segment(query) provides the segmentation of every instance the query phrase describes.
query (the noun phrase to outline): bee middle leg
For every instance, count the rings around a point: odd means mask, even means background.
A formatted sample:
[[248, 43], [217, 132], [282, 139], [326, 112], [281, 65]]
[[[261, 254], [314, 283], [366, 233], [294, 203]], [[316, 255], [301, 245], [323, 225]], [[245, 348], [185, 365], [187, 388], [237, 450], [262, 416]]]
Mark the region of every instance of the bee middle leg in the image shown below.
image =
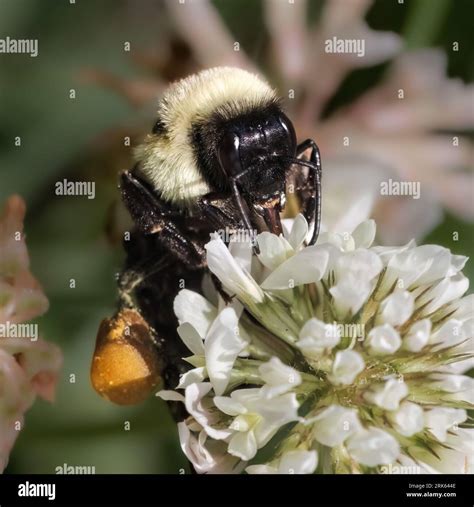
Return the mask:
[[138, 229], [146, 235], [155, 234], [164, 247], [190, 269], [200, 269], [206, 265], [204, 248], [198, 242], [183, 231], [183, 217], [166, 203], [153, 194], [144, 184], [129, 171], [122, 173], [121, 188], [123, 200], [133, 219]]

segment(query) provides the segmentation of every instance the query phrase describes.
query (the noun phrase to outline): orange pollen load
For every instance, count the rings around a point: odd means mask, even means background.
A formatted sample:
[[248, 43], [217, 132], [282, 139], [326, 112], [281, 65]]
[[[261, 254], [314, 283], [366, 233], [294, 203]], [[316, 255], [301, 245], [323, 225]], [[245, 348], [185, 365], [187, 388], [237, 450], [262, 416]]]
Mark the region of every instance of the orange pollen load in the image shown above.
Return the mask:
[[150, 327], [136, 310], [123, 309], [111, 318], [104, 319], [101, 323], [98, 333], [91, 369], [91, 379], [94, 389], [103, 397], [115, 403], [122, 405], [132, 405], [144, 401], [161, 382], [161, 367], [157, 347], [153, 341]]

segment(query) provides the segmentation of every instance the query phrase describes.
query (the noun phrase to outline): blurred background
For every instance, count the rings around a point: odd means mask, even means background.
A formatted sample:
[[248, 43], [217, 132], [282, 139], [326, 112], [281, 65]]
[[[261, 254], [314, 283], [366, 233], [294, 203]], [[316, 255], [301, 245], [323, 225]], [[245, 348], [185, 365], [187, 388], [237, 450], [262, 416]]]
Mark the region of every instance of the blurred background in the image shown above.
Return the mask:
[[[280, 90], [300, 138], [314, 137], [322, 149], [324, 177], [328, 187], [324, 210], [326, 226], [337, 223], [339, 210], [348, 210], [357, 196], [366, 196], [371, 213], [377, 217], [379, 243], [400, 243], [416, 236], [418, 242], [437, 242], [464, 256], [472, 253], [473, 188], [472, 165], [474, 42], [471, 23], [474, 16], [474, 3], [469, 0], [338, 0], [334, 1], [186, 0], [86, 0], [46, 2], [38, 0], [0, 0], [0, 37], [39, 39], [39, 56], [0, 54], [0, 203], [15, 192], [27, 201], [26, 233], [33, 271], [51, 302], [49, 312], [38, 320], [43, 337], [58, 344], [64, 352], [63, 372], [54, 406], [39, 400], [29, 412], [6, 471], [12, 473], [53, 473], [60, 464], [95, 466], [96, 473], [175, 473], [188, 467], [180, 451], [175, 427], [163, 401], [154, 398], [135, 408], [116, 407], [98, 397], [90, 386], [89, 369], [99, 321], [113, 313], [116, 295], [115, 278], [123, 260], [120, 238], [128, 219], [118, 203], [117, 174], [131, 167], [133, 146], [151, 129], [157, 100], [168, 82], [210, 66], [229, 64], [260, 71]], [[422, 198], [379, 198], [379, 182], [386, 179], [420, 181]], [[365, 39], [365, 56], [324, 53], [324, 41], [331, 37]], [[96, 181], [96, 198], [55, 196], [55, 183], [63, 180]], [[464, 272], [472, 279], [474, 274], [472, 261]], [[69, 288], [73, 277], [77, 287]]]

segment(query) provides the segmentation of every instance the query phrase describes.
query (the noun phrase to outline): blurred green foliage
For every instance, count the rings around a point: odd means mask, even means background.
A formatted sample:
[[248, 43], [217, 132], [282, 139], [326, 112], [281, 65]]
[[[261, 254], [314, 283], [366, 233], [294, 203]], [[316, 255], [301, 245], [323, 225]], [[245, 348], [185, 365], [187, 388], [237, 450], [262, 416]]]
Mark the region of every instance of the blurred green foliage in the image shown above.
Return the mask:
[[[180, 451], [175, 427], [162, 400], [152, 399], [138, 407], [126, 408], [116, 407], [99, 398], [89, 384], [89, 367], [99, 321], [113, 312], [116, 294], [115, 274], [120, 269], [122, 254], [119, 246], [112, 247], [105, 239], [104, 231], [109, 208], [117, 197], [115, 176], [95, 165], [96, 199], [54, 196], [54, 182], [63, 178], [79, 178], [91, 171], [90, 156], [102, 132], [119, 126], [132, 129], [144, 122], [143, 114], [109, 91], [80, 81], [79, 76], [84, 68], [97, 67], [128, 78], [144, 75], [133, 66], [123, 47], [124, 40], [144, 49], [155, 44], [157, 31], [168, 23], [163, 9], [151, 0], [130, 1], [120, 0], [78, 0], [72, 5], [68, 1], [0, 0], [0, 37], [39, 38], [40, 57], [0, 55], [0, 99], [2, 120], [0, 124], [0, 203], [12, 192], [20, 193], [28, 203], [26, 230], [33, 272], [41, 281], [50, 300], [50, 311], [39, 320], [42, 335], [62, 346], [65, 362], [57, 400], [53, 406], [39, 400], [27, 415], [25, 429], [20, 434], [8, 472], [53, 473], [57, 465], [95, 465], [97, 473], [173, 473], [188, 466]], [[366, 17], [373, 28], [402, 32], [409, 46], [438, 45], [448, 48], [453, 39], [461, 40], [472, 49], [473, 41], [468, 20], [473, 18], [473, 1], [406, 0], [407, 8], [400, 9], [396, 1], [378, 0]], [[224, 19], [250, 56], [265, 68], [264, 51], [267, 36], [262, 26], [261, 2], [252, 0], [215, 0]], [[446, 220], [426, 240], [446, 245], [457, 253], [468, 254], [472, 251], [472, 227], [448, 216]], [[380, 78], [384, 66], [353, 72], [329, 106], [333, 109], [352, 99]], [[472, 80], [473, 70], [469, 56], [450, 53], [450, 73]], [[310, 1], [308, 23], [314, 22], [320, 13], [321, 1]], [[459, 242], [452, 241], [452, 230], [460, 231]], [[22, 138], [21, 148], [13, 146], [16, 135]], [[69, 100], [70, 88], [76, 89], [77, 99]], [[70, 278], [76, 279], [76, 289], [69, 289]], [[126, 421], [130, 421], [130, 432], [123, 429]], [[472, 262], [467, 271], [473, 281]], [[75, 374], [75, 383], [70, 382], [70, 374]]]

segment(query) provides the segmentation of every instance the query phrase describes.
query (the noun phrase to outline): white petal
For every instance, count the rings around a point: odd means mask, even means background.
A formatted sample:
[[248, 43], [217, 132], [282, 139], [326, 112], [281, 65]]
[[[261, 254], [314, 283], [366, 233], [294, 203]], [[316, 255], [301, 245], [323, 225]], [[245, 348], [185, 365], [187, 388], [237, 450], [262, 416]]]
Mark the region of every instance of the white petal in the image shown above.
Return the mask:
[[403, 349], [413, 352], [419, 352], [424, 346], [428, 344], [430, 337], [431, 328], [432, 324], [430, 319], [424, 319], [417, 322], [411, 326], [409, 331], [403, 340]]
[[389, 324], [383, 324], [385, 325], [374, 327], [369, 333], [365, 344], [372, 355], [385, 355], [394, 353], [401, 347], [401, 340], [398, 332]]
[[459, 255], [451, 255], [451, 264], [447, 274], [447, 276], [452, 276], [463, 269], [465, 265], [469, 258], [465, 256]]
[[386, 323], [395, 326], [405, 323], [412, 314], [414, 309], [414, 298], [412, 294], [406, 290], [404, 291], [396, 291], [382, 301], [380, 308], [380, 314], [377, 318], [377, 323]]
[[247, 407], [251, 407], [253, 408], [258, 407], [261, 399], [261, 388], [249, 388], [247, 389], [239, 389], [232, 391], [231, 396], [232, 399]]
[[445, 304], [457, 299], [461, 297], [467, 290], [469, 286], [469, 279], [461, 273], [459, 273], [451, 277], [441, 280], [438, 284], [433, 287], [417, 301], [417, 305], [420, 306], [431, 300], [431, 301], [423, 310], [426, 315], [438, 309]]
[[[441, 247], [435, 247], [431, 244], [418, 247], [402, 251], [393, 256], [388, 262], [386, 276], [386, 282], [389, 286], [398, 279], [401, 283], [401, 287], [408, 288], [416, 281], [421, 278], [426, 284], [444, 276], [449, 268], [450, 258], [450, 254], [448, 250]], [[431, 270], [436, 257], [441, 261], [441, 269], [437, 269]]]
[[369, 248], [372, 244], [375, 238], [376, 230], [376, 225], [374, 220], [370, 219], [365, 221], [361, 223], [356, 227], [352, 233], [353, 238], [355, 243], [355, 248]]
[[239, 335], [238, 318], [234, 308], [226, 307], [216, 318], [209, 331], [204, 345], [206, 362], [206, 367], [210, 380], [217, 395], [221, 395], [227, 387], [232, 369], [235, 361], [240, 352], [245, 348], [247, 344]]
[[218, 409], [226, 414], [233, 416], [237, 416], [247, 412], [246, 408], [240, 403], [234, 400], [230, 397], [220, 396], [216, 396], [212, 399], [214, 403]]
[[236, 237], [232, 237], [228, 247], [229, 251], [232, 256], [241, 267], [245, 271], [251, 273], [251, 265], [253, 253], [253, 247], [252, 243], [246, 234], [243, 240], [237, 235]]
[[204, 448], [200, 448], [198, 440], [193, 436], [185, 422], [180, 422], [178, 425], [178, 432], [181, 448], [186, 457], [189, 459], [197, 473], [204, 473], [208, 471], [208, 469], [212, 467], [213, 463], [212, 455]]
[[463, 422], [467, 419], [467, 414], [464, 409], [460, 409], [445, 407], [436, 407], [425, 412], [425, 425], [429, 430], [439, 441], [444, 442], [446, 441], [449, 429], [450, 430], [456, 429], [457, 425]]
[[469, 453], [471, 456], [471, 460], [474, 459], [474, 428], [458, 428], [448, 435], [447, 440], [447, 445], [460, 452], [465, 453]]
[[218, 235], [212, 234], [213, 239], [205, 245], [207, 252], [207, 260], [209, 269], [223, 284], [227, 288], [233, 293], [244, 299], [250, 298], [257, 302], [262, 302], [264, 297], [263, 293], [251, 276], [240, 265], [232, 256], [228, 249]]
[[462, 321], [455, 319], [449, 319], [435, 332], [431, 335], [430, 339], [430, 343], [438, 344], [444, 348], [458, 344], [464, 341], [466, 337], [464, 333]]
[[266, 398], [270, 398], [285, 393], [301, 383], [301, 376], [299, 372], [293, 368], [282, 363], [280, 359], [276, 357], [272, 357], [268, 362], [259, 366], [259, 371], [261, 378], [265, 381], [266, 385], [262, 387], [262, 395]]
[[187, 322], [185, 322], [179, 326], [177, 330], [180, 337], [183, 342], [186, 346], [194, 355], [199, 356], [204, 356], [204, 349], [203, 340], [194, 326]]
[[251, 422], [248, 417], [246, 417], [243, 415], [238, 415], [238, 416], [234, 418], [234, 419], [229, 427], [231, 429], [235, 431], [242, 432], [246, 432], [251, 430]]
[[262, 465], [252, 465], [248, 466], [245, 470], [248, 474], [278, 474], [278, 470], [276, 467], [260, 464]]
[[325, 348], [331, 349], [337, 345], [340, 341], [340, 330], [336, 324], [327, 324], [316, 318], [312, 318], [307, 321], [302, 328], [299, 334], [299, 340], [295, 345], [308, 357], [318, 357]]
[[372, 427], [367, 430], [363, 430], [350, 437], [347, 443], [347, 449], [353, 458], [360, 463], [367, 466], [372, 467], [383, 464], [389, 464], [396, 460], [400, 452], [399, 445], [396, 439], [388, 433], [378, 428]]
[[334, 304], [339, 315], [344, 316], [349, 312], [353, 315], [359, 311], [359, 310], [366, 301], [373, 289], [373, 285], [370, 281], [358, 278], [357, 276], [349, 272], [345, 277], [341, 279], [338, 283], [329, 290], [334, 299]]
[[443, 278], [448, 274], [451, 264], [451, 260], [452, 256], [449, 250], [443, 247], [436, 245], [422, 245], [416, 249], [421, 258], [425, 259], [429, 259], [430, 263], [428, 268], [418, 277], [416, 281], [418, 285], [431, 283], [436, 280]]
[[295, 218], [293, 224], [288, 240], [289, 243], [295, 252], [298, 251], [304, 242], [308, 234], [308, 224], [305, 218], [302, 214], [298, 214]]
[[329, 244], [344, 252], [352, 252], [355, 248], [355, 243], [353, 237], [348, 232], [344, 233], [328, 232], [322, 232], [318, 238], [318, 246], [320, 245]]
[[318, 457], [317, 456], [317, 452], [313, 450], [311, 451], [295, 450], [286, 452], [282, 455], [278, 469], [280, 474], [313, 474], [317, 466]]
[[184, 389], [189, 385], [193, 383], [198, 383], [203, 381], [207, 377], [207, 373], [205, 367], [195, 368], [190, 370], [182, 375], [181, 375], [179, 383], [177, 387], [179, 389]]
[[317, 441], [324, 445], [331, 447], [339, 445], [355, 432], [361, 428], [356, 409], [350, 409], [337, 405], [331, 405], [315, 416], [305, 420], [305, 424], [309, 424], [313, 426], [314, 435]]
[[176, 315], [180, 324], [187, 322], [191, 324], [197, 331], [200, 336], [205, 337], [209, 328], [217, 314], [217, 309], [205, 298], [198, 293], [187, 289], [182, 289], [175, 298], [174, 303], [174, 312]]
[[414, 248], [416, 244], [415, 240], [411, 240], [405, 245], [400, 247], [384, 246], [375, 246], [370, 249], [377, 254], [386, 266], [390, 260], [393, 256], [397, 254]]
[[163, 390], [156, 393], [156, 396], [166, 401], [181, 401], [184, 403], [185, 399], [183, 395], [175, 391], [169, 390]]
[[395, 430], [402, 435], [409, 437], [421, 431], [424, 426], [424, 413], [422, 408], [417, 404], [406, 401], [403, 401], [397, 411], [388, 414], [388, 418], [393, 422]]
[[271, 273], [261, 285], [263, 289], [272, 290], [279, 290], [291, 288], [301, 285], [319, 281], [325, 272], [328, 260], [328, 253], [324, 250], [317, 246], [311, 246], [302, 250], [292, 257], [287, 260]]
[[332, 374], [328, 377], [332, 384], [339, 385], [347, 385], [352, 383], [360, 372], [362, 372], [365, 366], [364, 360], [360, 354], [352, 350], [343, 350], [337, 352], [333, 363]]
[[451, 305], [455, 311], [453, 317], [462, 321], [471, 318], [474, 313], [474, 294], [469, 294], [458, 301], [454, 301]]
[[346, 253], [338, 258], [336, 265], [336, 280], [342, 280], [349, 273], [364, 281], [369, 281], [379, 274], [383, 267], [380, 257], [371, 250], [361, 249]]
[[275, 269], [293, 255], [293, 250], [291, 246], [285, 238], [268, 232], [263, 232], [257, 236], [257, 239], [260, 250], [258, 257], [262, 264], [271, 270]]
[[[474, 379], [465, 375], [456, 375], [446, 374], [444, 375], [438, 375], [432, 385], [437, 388], [442, 389], [452, 394], [449, 397], [450, 400], [465, 401], [474, 405]], [[442, 397], [446, 399], [446, 396]]]
[[419, 462], [431, 473], [454, 474], [470, 474], [474, 473], [474, 461], [472, 452], [463, 453], [458, 451], [455, 449], [440, 447], [436, 449], [437, 456], [435, 456], [431, 453], [418, 447], [414, 447], [411, 452], [414, 457]]
[[375, 386], [364, 394], [364, 398], [368, 401], [375, 404], [381, 408], [391, 411], [398, 409], [401, 400], [408, 395], [408, 386], [403, 382], [396, 378], [389, 378], [384, 384]]
[[206, 433], [201, 431], [198, 438], [191, 432], [189, 426], [183, 421], [178, 424], [178, 431], [181, 447], [183, 452], [193, 465], [194, 470], [199, 474], [232, 473], [237, 473], [238, 467], [236, 467], [237, 460], [226, 452], [226, 448], [222, 442], [211, 441], [209, 446], [212, 446], [212, 452], [205, 447], [208, 442]]
[[[254, 411], [263, 417], [266, 423], [267, 423], [278, 428], [290, 422], [298, 420], [298, 412], [299, 405], [295, 393], [287, 393], [277, 397], [269, 399], [262, 398], [258, 404]], [[257, 440], [259, 441], [267, 437], [262, 435], [257, 435]], [[262, 427], [257, 430], [264, 432]]]
[[255, 436], [257, 440], [259, 448], [264, 446], [282, 426], [290, 422], [299, 420], [298, 413], [298, 409], [299, 405], [295, 393], [287, 393], [267, 400], [263, 398], [254, 408], [253, 412], [261, 416], [261, 421], [255, 427]]
[[222, 430], [214, 428], [214, 425], [219, 422], [217, 415], [212, 413], [203, 403], [203, 398], [212, 390], [212, 385], [208, 382], [203, 382], [201, 383], [193, 383], [186, 387], [185, 392], [185, 406], [188, 413], [193, 416], [195, 420], [199, 423], [210, 437], [218, 440], [227, 438], [231, 434], [231, 430]]
[[234, 456], [238, 457], [244, 461], [248, 461], [253, 458], [256, 454], [257, 450], [257, 443], [253, 431], [246, 432], [237, 432], [231, 437], [228, 448], [228, 452]]

